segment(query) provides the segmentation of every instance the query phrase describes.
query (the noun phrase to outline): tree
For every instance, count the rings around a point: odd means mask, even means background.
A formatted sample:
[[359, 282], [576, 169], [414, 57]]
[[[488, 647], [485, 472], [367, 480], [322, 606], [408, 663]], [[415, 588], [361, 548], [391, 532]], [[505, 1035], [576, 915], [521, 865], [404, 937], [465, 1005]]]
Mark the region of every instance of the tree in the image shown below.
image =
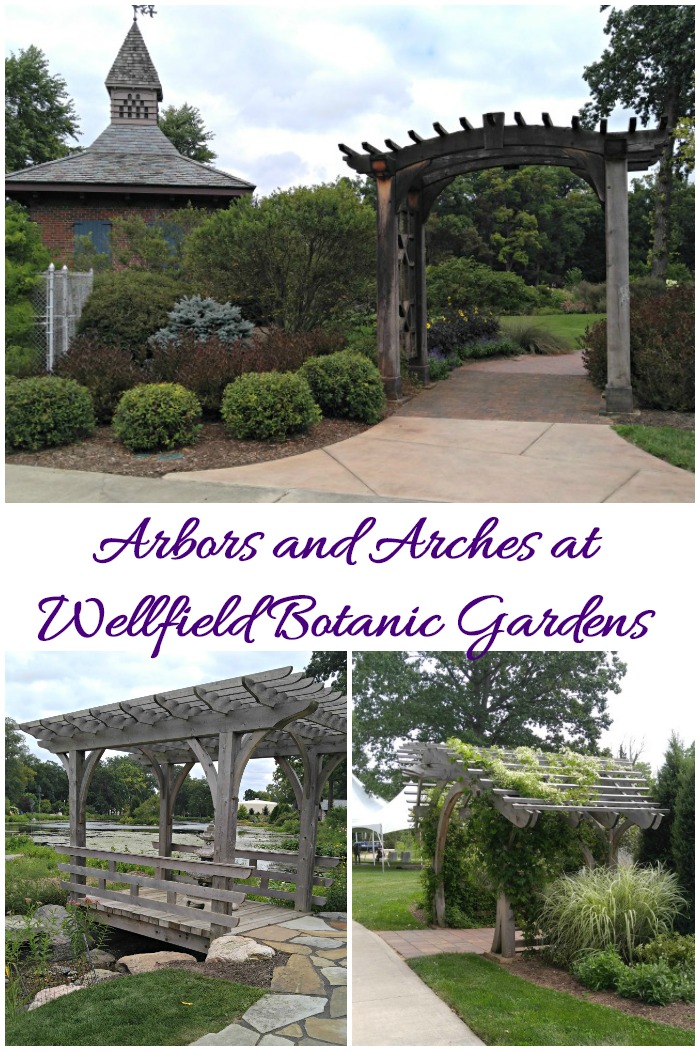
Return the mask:
[[620, 681], [627, 669], [614, 653], [532, 653], [490, 652], [477, 661], [469, 661], [464, 652], [364, 652], [356, 654], [353, 669], [353, 766], [368, 788], [381, 794], [388, 788], [397, 793], [401, 784], [395, 756], [396, 740], [445, 742], [451, 735], [478, 746], [530, 746], [553, 749], [566, 745], [595, 753], [601, 732], [608, 727], [607, 694], [620, 692]]
[[49, 253], [42, 244], [38, 225], [30, 220], [24, 208], [12, 202], [7, 205], [5, 215], [5, 241], [6, 255], [5, 278], [5, 294], [6, 312], [5, 337], [6, 347], [30, 347], [30, 336], [34, 323], [34, 314], [31, 297], [38, 280], [38, 274], [48, 266], [50, 259]]
[[5, 62], [6, 88], [5, 104], [6, 148], [6, 171], [11, 172], [66, 156], [70, 151], [66, 138], [78, 139], [79, 125], [73, 101], [68, 95], [66, 83], [61, 76], [49, 74], [48, 62], [42, 51], [33, 45], [10, 56]]
[[347, 691], [347, 656], [345, 651], [314, 651], [310, 660], [305, 669], [305, 674], [314, 678], [321, 682], [328, 684], [335, 689], [342, 691]]
[[156, 778], [148, 769], [129, 756], [118, 756], [114, 755], [97, 765], [88, 790], [87, 799], [88, 808], [101, 814], [120, 815], [131, 815], [134, 810], [157, 790]]
[[694, 931], [695, 875], [695, 823], [694, 819], [695, 801], [694, 745], [689, 751], [681, 774], [679, 786], [675, 801], [675, 812], [671, 838], [674, 863], [688, 907], [684, 919], [684, 925]]
[[674, 867], [674, 857], [672, 839], [677, 799], [684, 772], [688, 764], [688, 750], [678, 735], [674, 732], [669, 741], [654, 787], [654, 800], [664, 809], [670, 812], [661, 822], [657, 829], [644, 829], [641, 834], [638, 853], [639, 864], [651, 865], [660, 863], [672, 868]]
[[171, 105], [167, 107], [159, 114], [158, 121], [161, 130], [170, 140], [179, 152], [185, 156], [196, 161], [207, 164], [215, 160], [217, 155], [205, 144], [214, 138], [214, 134], [206, 130], [200, 111], [196, 108], [185, 103], [179, 107]]
[[610, 115], [617, 102], [637, 113], [643, 125], [666, 118], [670, 134], [661, 159], [657, 179], [652, 251], [652, 276], [665, 279], [669, 255], [670, 215], [673, 192], [674, 149], [678, 122], [694, 113], [693, 88], [694, 58], [694, 5], [633, 5], [625, 9], [611, 8], [605, 28], [610, 43], [599, 60], [584, 68], [584, 78], [589, 85], [593, 98], [582, 110], [583, 120], [590, 125]]
[[245, 317], [279, 326], [287, 331], [309, 331], [367, 302], [374, 286], [375, 218], [371, 206], [361, 203], [350, 180], [339, 179], [336, 183], [279, 191], [261, 199], [239, 199], [225, 211], [217, 212], [185, 240], [185, 262], [196, 290], [222, 302], [231, 301], [241, 306]]
[[19, 807], [19, 801], [26, 792], [28, 787], [33, 786], [34, 778], [34, 772], [32, 764], [33, 757], [29, 750], [22, 733], [13, 719], [5, 718], [5, 793], [11, 804]]

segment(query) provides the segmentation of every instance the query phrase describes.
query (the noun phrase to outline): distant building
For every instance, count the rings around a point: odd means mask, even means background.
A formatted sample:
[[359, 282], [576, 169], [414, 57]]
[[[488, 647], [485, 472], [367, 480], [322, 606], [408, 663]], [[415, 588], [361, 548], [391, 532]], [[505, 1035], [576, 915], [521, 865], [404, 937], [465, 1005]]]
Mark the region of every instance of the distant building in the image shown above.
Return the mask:
[[111, 223], [115, 218], [139, 215], [148, 223], [171, 219], [173, 211], [189, 204], [214, 210], [226, 207], [235, 198], [252, 194], [256, 186], [247, 181], [181, 155], [157, 125], [158, 103], [164, 99], [160, 81], [136, 21], [133, 22], [105, 82], [110, 100], [110, 123], [90, 147], [70, 156], [34, 166], [6, 176], [6, 196], [26, 206], [32, 219], [40, 225], [43, 242], [57, 259], [69, 263], [81, 237], [90, 236], [95, 250], [109, 254]]

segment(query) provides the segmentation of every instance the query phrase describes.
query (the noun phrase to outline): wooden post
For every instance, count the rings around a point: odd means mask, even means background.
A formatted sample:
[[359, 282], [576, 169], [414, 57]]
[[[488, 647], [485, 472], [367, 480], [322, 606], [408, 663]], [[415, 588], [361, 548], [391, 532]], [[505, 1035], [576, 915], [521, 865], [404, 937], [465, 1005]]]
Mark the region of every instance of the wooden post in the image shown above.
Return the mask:
[[631, 382], [630, 338], [629, 241], [628, 216], [627, 141], [611, 142], [607, 145], [605, 161], [605, 218], [607, 301], [607, 385], [605, 389], [606, 413], [627, 413], [633, 411], [633, 398]]
[[445, 917], [446, 905], [443, 875], [444, 854], [450, 817], [457, 802], [464, 793], [464, 787], [461, 783], [452, 786], [442, 806], [438, 821], [433, 867], [436, 878], [436, 887], [433, 900], [434, 922], [440, 927], [446, 927]]
[[[85, 767], [85, 751], [72, 750], [68, 754], [69, 804], [69, 838], [70, 846], [86, 847], [85, 797], [82, 790]], [[71, 881], [85, 886], [86, 876], [78, 874], [71, 874]], [[70, 865], [83, 865], [82, 860], [76, 856], [70, 856]]]
[[[218, 862], [229, 862], [234, 861], [237, 826], [237, 815], [239, 803], [236, 773], [236, 761], [241, 743], [241, 735], [232, 731], [221, 731], [219, 735], [218, 763], [216, 784], [215, 825], [213, 849], [213, 861]], [[231, 903], [212, 900], [212, 914], [231, 915]], [[230, 881], [224, 876], [213, 876], [212, 881], [213, 889], [230, 889]], [[229, 928], [211, 923], [211, 941], [231, 931]]]
[[498, 894], [496, 922], [491, 952], [499, 954], [505, 958], [513, 958], [515, 954], [515, 922], [510, 902], [504, 892]]
[[389, 400], [399, 400], [401, 395], [400, 359], [399, 277], [398, 268], [398, 221], [396, 211], [394, 176], [376, 179], [378, 204], [377, 211], [377, 315], [378, 367], [383, 378], [386, 395]]
[[425, 231], [422, 207], [422, 195], [414, 190], [408, 196], [413, 235], [413, 274], [414, 320], [415, 330], [414, 357], [410, 364], [410, 369], [420, 382], [425, 383], [429, 382], [427, 336], [427, 302], [425, 256]]

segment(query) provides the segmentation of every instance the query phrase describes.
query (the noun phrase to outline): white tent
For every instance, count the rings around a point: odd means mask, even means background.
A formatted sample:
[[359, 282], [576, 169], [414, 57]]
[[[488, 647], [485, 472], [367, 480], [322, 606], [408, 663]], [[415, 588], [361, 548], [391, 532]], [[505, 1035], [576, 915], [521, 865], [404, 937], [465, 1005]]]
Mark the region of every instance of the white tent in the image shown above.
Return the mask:
[[350, 809], [351, 823], [353, 828], [358, 827], [378, 831], [381, 825], [376, 816], [382, 808], [386, 806], [386, 802], [367, 792], [362, 784], [356, 776], [352, 773], [351, 778]]
[[368, 793], [356, 777], [352, 774], [351, 789], [351, 828], [360, 828], [372, 831], [372, 841], [376, 831], [382, 850], [381, 854], [382, 868], [384, 867], [384, 849], [383, 838], [386, 833], [412, 828], [413, 818], [404, 788], [391, 802], [386, 802]]

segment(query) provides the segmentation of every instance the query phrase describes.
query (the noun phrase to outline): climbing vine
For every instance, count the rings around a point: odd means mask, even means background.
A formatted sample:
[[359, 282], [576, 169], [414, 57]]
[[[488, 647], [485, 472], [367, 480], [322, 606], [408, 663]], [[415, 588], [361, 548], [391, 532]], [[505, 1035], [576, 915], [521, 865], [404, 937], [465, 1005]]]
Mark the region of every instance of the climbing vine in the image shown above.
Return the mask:
[[[602, 857], [603, 841], [589, 825], [583, 824], [574, 829], [562, 814], [543, 812], [534, 827], [523, 829], [516, 828], [494, 808], [488, 793], [478, 794], [470, 790], [465, 776], [465, 791], [470, 817], [463, 827], [460, 838], [464, 852], [486, 877], [494, 895], [503, 892], [509, 899], [517, 922], [529, 943], [534, 942], [540, 893], [548, 882], [565, 871], [579, 868], [582, 860], [580, 846], [582, 841]], [[446, 743], [465, 765], [480, 768], [497, 787], [509, 789], [516, 794], [553, 803], [585, 803], [591, 801], [591, 790], [596, 781], [601, 764], [600, 758], [583, 756], [568, 750], [562, 753], [547, 755], [548, 765], [555, 768], [552, 772], [563, 774], [568, 787], [564, 788], [544, 779], [537, 752], [527, 747], [513, 750], [520, 767], [514, 771], [506, 767], [504, 749], [482, 750], [453, 738]], [[434, 797], [435, 810], [425, 819], [424, 832], [426, 846], [435, 844], [435, 834], [430, 835], [429, 828], [437, 829], [438, 799]], [[448, 857], [446, 852], [444, 872], [446, 902], [449, 911], [450, 885], [455, 882], [448, 870]], [[432, 874], [428, 881], [428, 889], [434, 889], [436, 877]]]

